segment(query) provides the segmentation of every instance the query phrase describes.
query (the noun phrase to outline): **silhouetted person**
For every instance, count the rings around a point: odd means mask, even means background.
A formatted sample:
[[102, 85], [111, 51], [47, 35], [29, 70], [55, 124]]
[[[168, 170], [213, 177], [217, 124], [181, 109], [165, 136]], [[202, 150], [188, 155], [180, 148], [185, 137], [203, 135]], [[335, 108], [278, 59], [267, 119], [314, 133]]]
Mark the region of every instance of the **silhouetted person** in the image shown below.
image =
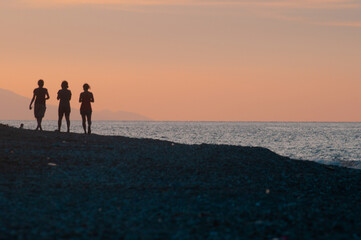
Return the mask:
[[70, 90], [68, 90], [68, 83], [67, 81], [63, 81], [61, 85], [62, 89], [58, 91], [57, 98], [59, 100], [58, 117], [58, 131], [60, 132], [62, 121], [63, 115], [65, 115], [65, 117], [67, 125], [67, 132], [71, 131], [70, 130], [70, 114], [71, 110], [70, 103], [71, 97], [72, 95]]
[[30, 110], [32, 109], [32, 105], [35, 99], [34, 110], [34, 115], [37, 120], [37, 125], [36, 130], [41, 130], [42, 132], [42, 128], [41, 126], [42, 120], [45, 114], [46, 108], [46, 100], [50, 98], [48, 92], [49, 91], [45, 88], [43, 88], [44, 84], [44, 81], [40, 79], [38, 82], [38, 88], [34, 89], [33, 93], [33, 97], [30, 104], [29, 108]]
[[92, 113], [91, 102], [94, 102], [94, 98], [92, 93], [90, 92], [89, 91], [90, 87], [88, 84], [84, 84], [83, 86], [84, 92], [81, 93], [79, 98], [79, 102], [81, 102], [80, 112], [82, 117], [82, 124], [84, 131], [85, 135], [87, 133], [86, 128], [86, 119], [88, 123], [88, 134], [91, 134], [91, 117]]

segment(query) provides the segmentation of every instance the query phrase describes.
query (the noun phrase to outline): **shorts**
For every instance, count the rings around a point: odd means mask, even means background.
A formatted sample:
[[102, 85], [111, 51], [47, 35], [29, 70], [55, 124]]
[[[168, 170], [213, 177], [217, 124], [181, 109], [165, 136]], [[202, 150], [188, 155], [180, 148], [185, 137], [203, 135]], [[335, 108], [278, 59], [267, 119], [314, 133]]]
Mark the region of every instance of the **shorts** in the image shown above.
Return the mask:
[[71, 110], [70, 106], [59, 106], [58, 113], [58, 115], [62, 117], [65, 113], [65, 116], [69, 116], [71, 111]]
[[92, 110], [80, 110], [80, 114], [83, 116], [87, 116], [89, 118], [91, 116], [92, 112]]
[[35, 118], [43, 118], [45, 114], [46, 108], [46, 106], [42, 104], [35, 104], [34, 109], [34, 114]]

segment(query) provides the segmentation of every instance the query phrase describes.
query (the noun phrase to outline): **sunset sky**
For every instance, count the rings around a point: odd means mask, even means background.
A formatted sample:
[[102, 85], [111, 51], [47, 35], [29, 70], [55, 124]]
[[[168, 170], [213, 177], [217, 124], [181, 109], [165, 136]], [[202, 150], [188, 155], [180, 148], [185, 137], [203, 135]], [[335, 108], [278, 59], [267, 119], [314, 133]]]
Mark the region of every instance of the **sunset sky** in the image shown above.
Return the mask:
[[48, 104], [57, 104], [56, 95], [62, 80], [67, 80], [73, 93], [72, 107], [79, 107], [78, 98], [84, 82], [89, 83], [95, 98], [94, 109], [99, 110], [105, 109], [135, 112], [157, 120], [202, 121], [361, 121], [361, 0], [355, 0], [189, 0], [5, 0], [0, 0], [0, 87], [30, 98], [38, 80], [43, 78], [51, 96]]

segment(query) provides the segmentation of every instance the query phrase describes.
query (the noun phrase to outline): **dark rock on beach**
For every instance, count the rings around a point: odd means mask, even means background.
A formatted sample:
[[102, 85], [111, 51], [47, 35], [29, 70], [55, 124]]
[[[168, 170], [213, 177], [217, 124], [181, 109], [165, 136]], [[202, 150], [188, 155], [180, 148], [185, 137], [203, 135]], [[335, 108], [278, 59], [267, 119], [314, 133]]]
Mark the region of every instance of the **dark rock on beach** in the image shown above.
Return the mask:
[[361, 170], [322, 165], [314, 162], [295, 160], [280, 156], [264, 148], [217, 145], [185, 145], [155, 140], [55, 132], [42, 132], [13, 128], [0, 124], [0, 239], [284, 239], [361, 239]]

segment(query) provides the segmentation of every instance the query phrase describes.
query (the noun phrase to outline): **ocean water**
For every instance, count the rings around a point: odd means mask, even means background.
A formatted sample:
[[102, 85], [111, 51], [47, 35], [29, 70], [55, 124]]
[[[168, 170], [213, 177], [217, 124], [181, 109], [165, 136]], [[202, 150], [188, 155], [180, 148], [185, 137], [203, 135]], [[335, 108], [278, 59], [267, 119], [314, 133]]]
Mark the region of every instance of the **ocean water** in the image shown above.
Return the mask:
[[[339, 123], [317, 122], [155, 122], [109, 121], [93, 121], [92, 133], [103, 135], [116, 135], [137, 138], [148, 138], [164, 140], [180, 143], [189, 144], [221, 144], [243, 146], [258, 146], [267, 148], [281, 155], [297, 159], [310, 160], [330, 164], [356, 168], [361, 168], [361, 123]], [[0, 121], [2, 123], [18, 127], [20, 123], [24, 123], [24, 128], [31, 129], [35, 129], [36, 125], [35, 121]], [[57, 129], [57, 121], [45, 121], [43, 123], [43, 130], [53, 130]], [[74, 132], [82, 133], [81, 121], [72, 121], [71, 131]], [[63, 120], [63, 130], [65, 130], [65, 123]]]

